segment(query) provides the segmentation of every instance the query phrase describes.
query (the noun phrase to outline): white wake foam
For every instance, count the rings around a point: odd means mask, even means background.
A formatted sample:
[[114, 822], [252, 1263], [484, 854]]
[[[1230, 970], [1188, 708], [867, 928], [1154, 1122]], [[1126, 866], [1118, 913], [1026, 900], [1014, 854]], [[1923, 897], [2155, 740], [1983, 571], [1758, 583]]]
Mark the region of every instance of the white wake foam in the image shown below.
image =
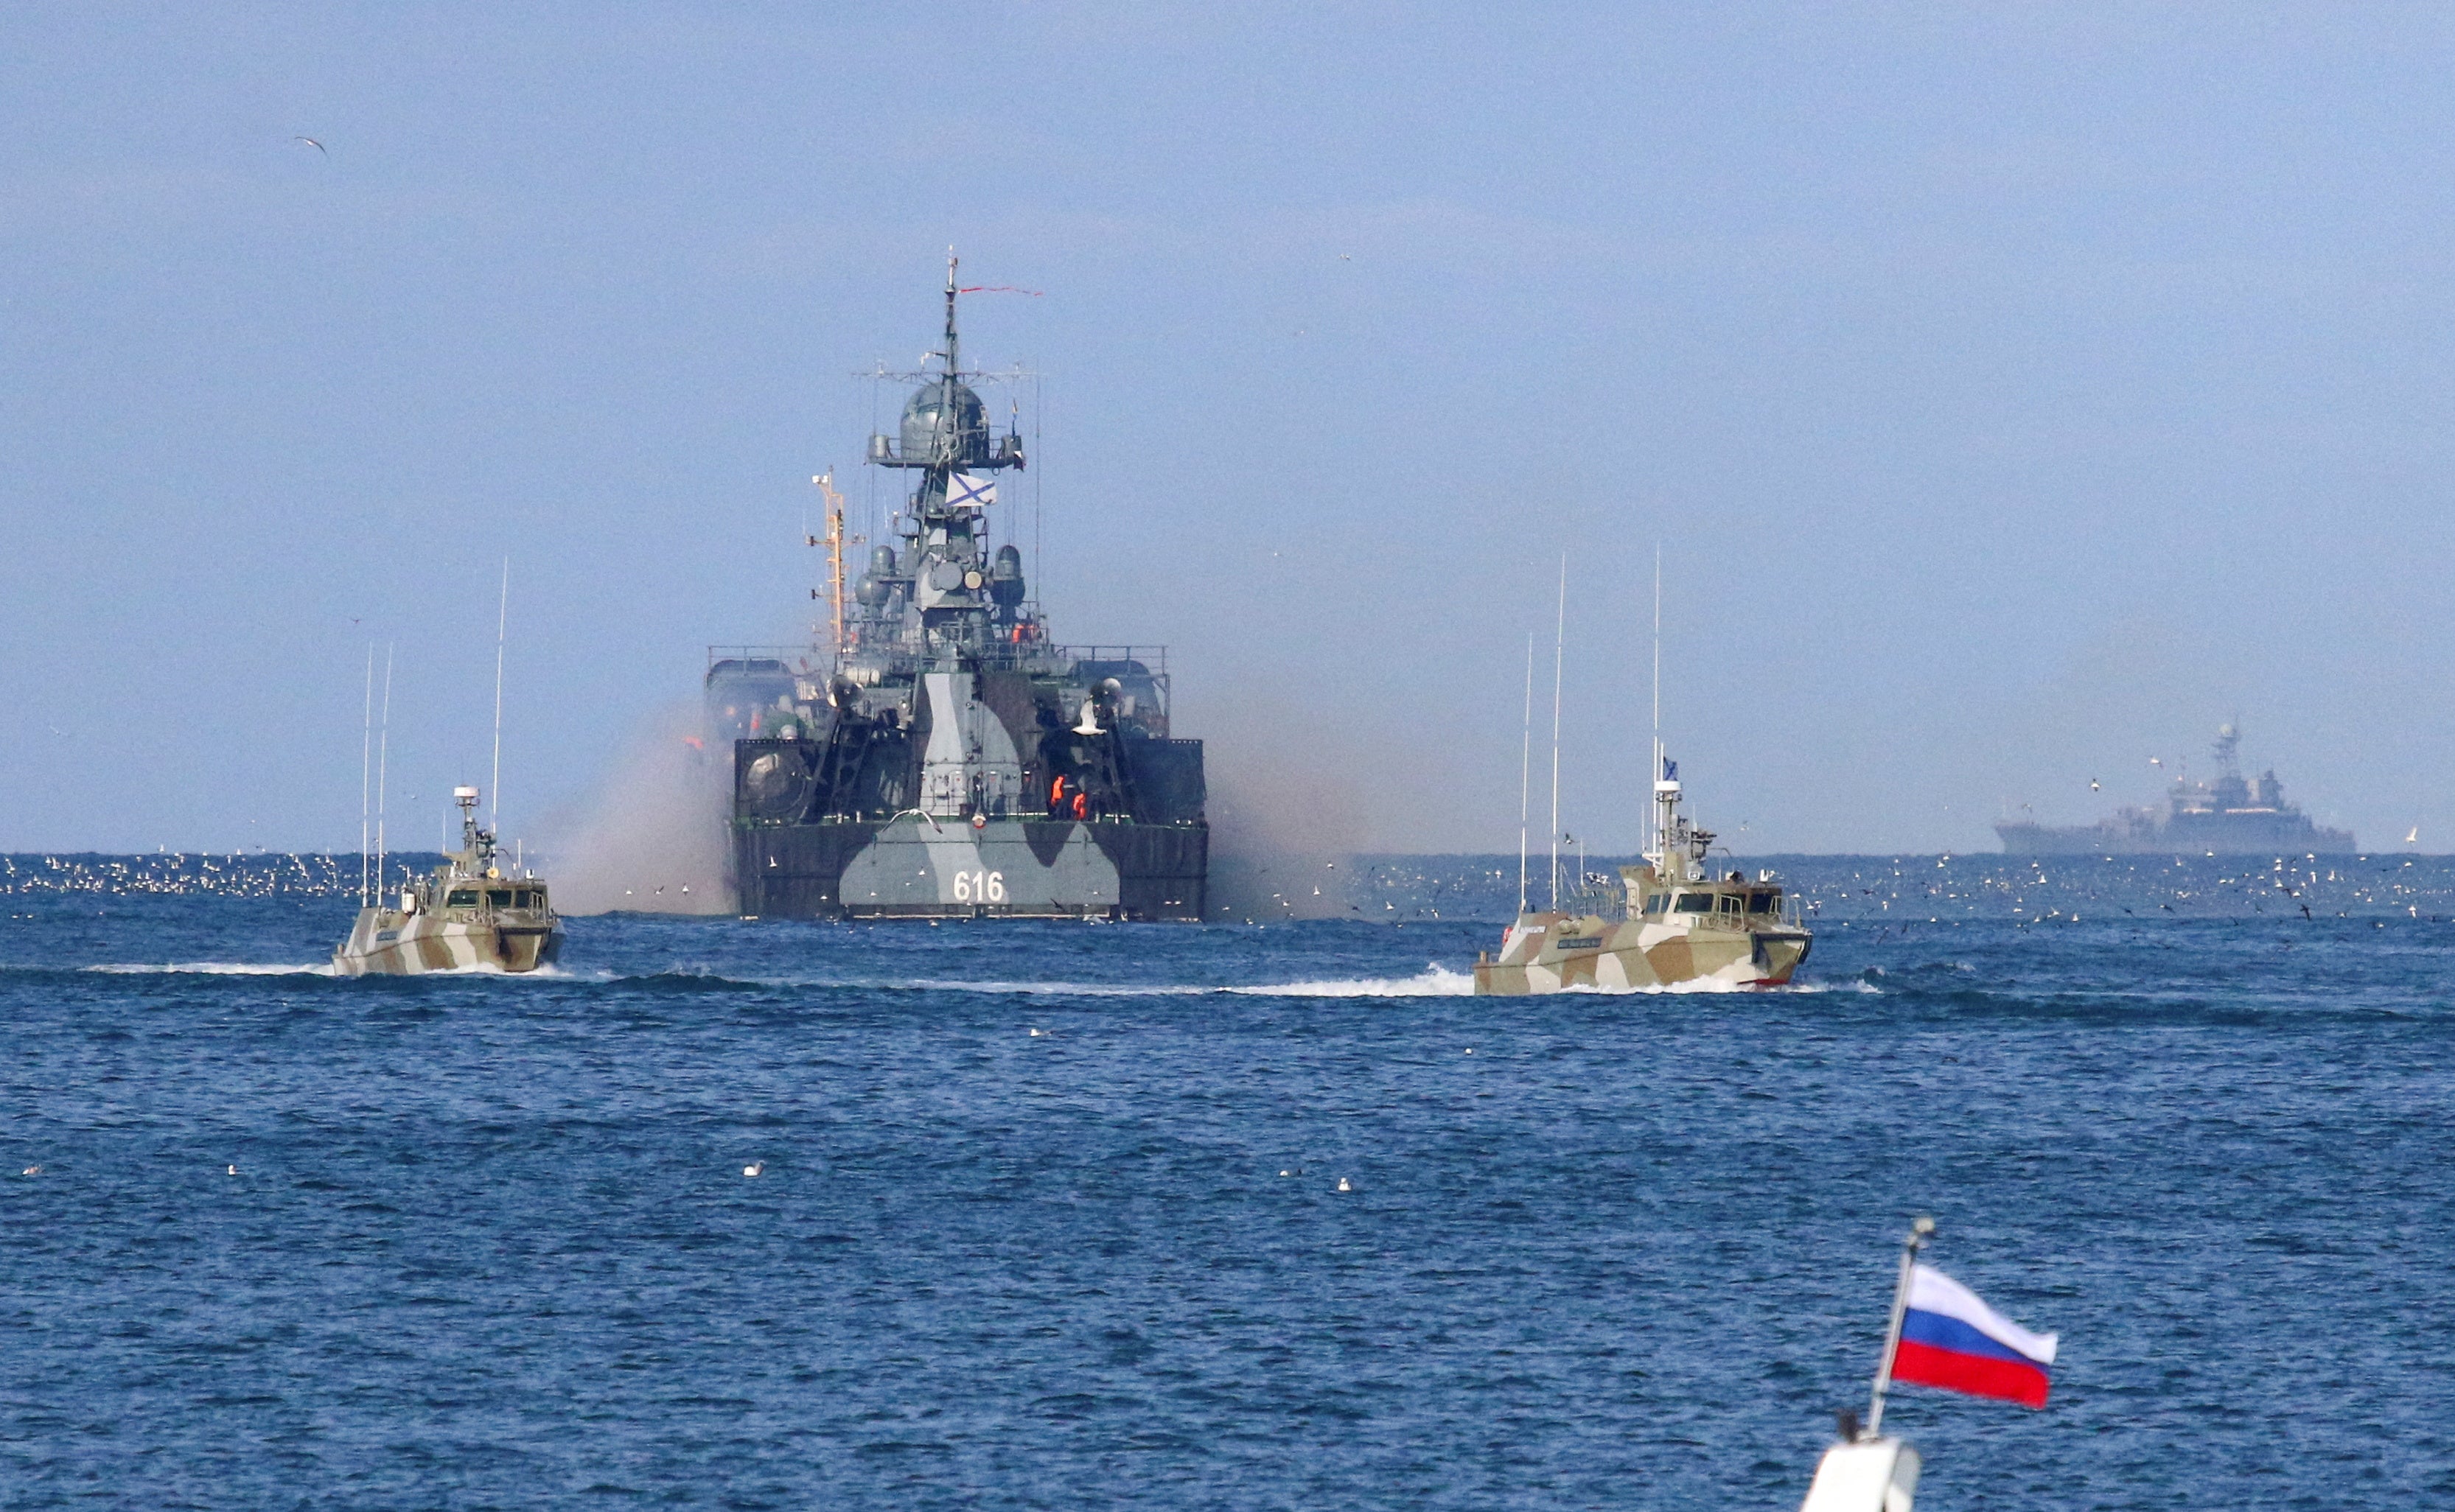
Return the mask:
[[1270, 985], [1238, 986], [1223, 990], [1239, 995], [1279, 997], [1357, 998], [1436, 997], [1471, 995], [1473, 986], [1472, 975], [1431, 964], [1422, 973], [1409, 978], [1339, 979]]
[[335, 971], [328, 961], [320, 964], [278, 964], [206, 962], [136, 963], [90, 965], [79, 969], [94, 973], [138, 975], [160, 974], [191, 974], [242, 976], [334, 976]]

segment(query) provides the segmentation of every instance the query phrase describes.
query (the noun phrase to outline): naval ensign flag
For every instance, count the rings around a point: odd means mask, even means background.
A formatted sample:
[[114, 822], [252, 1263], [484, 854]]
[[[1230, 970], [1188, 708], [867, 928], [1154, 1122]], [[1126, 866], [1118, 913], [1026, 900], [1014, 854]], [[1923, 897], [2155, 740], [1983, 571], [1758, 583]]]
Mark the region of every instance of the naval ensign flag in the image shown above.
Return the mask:
[[967, 504], [985, 507], [995, 502], [996, 493], [994, 478], [958, 473], [949, 475], [945, 501], [950, 508]]
[[2047, 1370], [2057, 1356], [2057, 1336], [2031, 1332], [2001, 1317], [1966, 1287], [1924, 1264], [1915, 1264], [1912, 1271], [1891, 1373], [1893, 1381], [1931, 1386], [2042, 1408], [2046, 1404], [2050, 1383]]

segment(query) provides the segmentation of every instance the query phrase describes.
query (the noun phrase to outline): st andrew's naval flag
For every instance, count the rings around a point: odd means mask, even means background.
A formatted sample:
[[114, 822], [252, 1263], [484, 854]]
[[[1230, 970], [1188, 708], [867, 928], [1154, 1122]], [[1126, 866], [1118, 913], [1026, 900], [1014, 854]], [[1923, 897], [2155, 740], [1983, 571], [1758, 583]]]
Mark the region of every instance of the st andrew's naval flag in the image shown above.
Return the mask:
[[945, 501], [950, 508], [967, 504], [984, 507], [995, 502], [996, 494], [995, 480], [990, 477], [957, 473], [949, 475]]
[[2031, 1332], [1999, 1316], [1968, 1288], [1926, 1265], [1914, 1265], [1892, 1373], [1894, 1381], [1937, 1387], [2043, 1408], [2050, 1385], [2047, 1368], [2057, 1357], [2057, 1336]]

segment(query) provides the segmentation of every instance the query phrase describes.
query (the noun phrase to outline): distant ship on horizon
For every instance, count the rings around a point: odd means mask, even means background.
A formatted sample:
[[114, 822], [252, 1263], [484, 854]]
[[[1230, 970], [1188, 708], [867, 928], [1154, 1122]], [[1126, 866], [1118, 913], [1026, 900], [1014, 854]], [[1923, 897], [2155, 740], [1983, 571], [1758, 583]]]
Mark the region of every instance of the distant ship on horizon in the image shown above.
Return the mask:
[[2055, 827], [2008, 819], [1994, 826], [2007, 855], [2219, 855], [2353, 854], [2359, 849], [2350, 832], [2316, 825], [2301, 808], [2284, 800], [2281, 783], [2272, 769], [2246, 780], [2240, 772], [2238, 728], [2229, 723], [2220, 727], [2213, 748], [2220, 774], [2211, 783], [2177, 778], [2161, 808], [2128, 807], [2091, 826]]

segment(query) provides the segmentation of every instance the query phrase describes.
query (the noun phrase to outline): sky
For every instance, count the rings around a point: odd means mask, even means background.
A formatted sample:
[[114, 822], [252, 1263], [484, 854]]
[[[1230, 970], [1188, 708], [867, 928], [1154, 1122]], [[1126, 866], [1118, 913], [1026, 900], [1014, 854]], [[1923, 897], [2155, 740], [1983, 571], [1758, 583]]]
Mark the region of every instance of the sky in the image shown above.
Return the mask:
[[437, 833], [451, 783], [487, 780], [499, 573], [510, 567], [502, 794], [506, 834], [546, 832], [601, 805], [616, 767], [694, 700], [709, 645], [807, 638], [811, 475], [832, 466], [869, 500], [862, 437], [901, 397], [858, 375], [933, 347], [947, 248], [970, 282], [1039, 291], [965, 299], [966, 356], [1038, 375], [1013, 391], [1035, 443], [1036, 588], [1061, 639], [1168, 645], [1177, 733], [1206, 737], [1224, 801], [1341, 816], [1341, 842], [1391, 851], [1513, 848], [1533, 638], [1532, 831], [1548, 832], [1554, 594], [1566, 556], [1560, 824], [1599, 851], [1633, 847], [1647, 774], [1654, 554], [1663, 561], [1662, 725], [1699, 816], [1742, 852], [1992, 850], [1998, 817], [2078, 822], [2141, 801], [2236, 718], [2248, 763], [2367, 846], [2455, 850], [2455, 531], [2447, 508], [2455, 342], [2455, 15], [2431, 7], [952, 4], [924, 8], [618, 4], [10, 7], [0, 38], [0, 851], [355, 847], [368, 655], [392, 659], [388, 788], [397, 845]]

